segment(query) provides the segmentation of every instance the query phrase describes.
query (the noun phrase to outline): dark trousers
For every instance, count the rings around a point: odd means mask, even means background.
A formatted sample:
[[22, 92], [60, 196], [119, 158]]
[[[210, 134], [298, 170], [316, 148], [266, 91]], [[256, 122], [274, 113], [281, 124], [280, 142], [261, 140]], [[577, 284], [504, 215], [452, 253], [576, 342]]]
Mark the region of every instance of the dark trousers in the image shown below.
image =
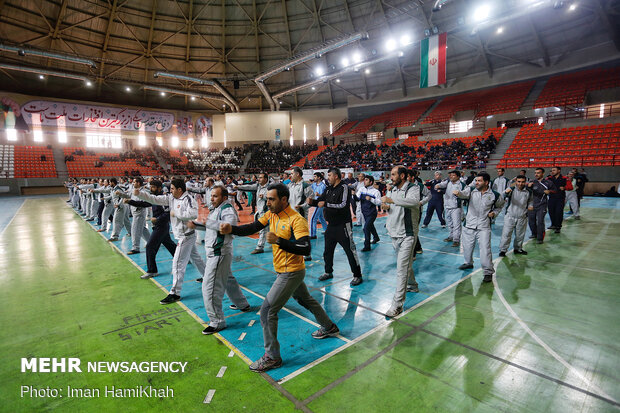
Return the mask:
[[564, 198], [549, 198], [548, 203], [549, 214], [551, 221], [552, 226], [558, 229], [562, 227], [563, 216], [564, 202]]
[[147, 272], [152, 273], [157, 273], [156, 255], [162, 243], [169, 252], [173, 257], [176, 250], [176, 245], [170, 236], [168, 226], [163, 227], [154, 227], [146, 246], [146, 250]]
[[442, 226], [446, 224], [444, 217], [444, 206], [442, 201], [438, 201], [431, 199], [428, 205], [427, 210], [426, 216], [424, 220], [424, 225], [428, 225], [430, 222], [434, 212], [436, 211], [439, 220]]
[[355, 244], [353, 240], [352, 227], [352, 222], [344, 224], [336, 224], [328, 222], [328, 226], [325, 233], [325, 247], [324, 251], [325, 273], [333, 273], [333, 261], [336, 244], [340, 244], [344, 250], [349, 262], [350, 267], [354, 277], [362, 277], [361, 270]]
[[365, 238], [364, 243], [364, 248], [368, 249], [370, 248], [371, 234], [374, 240], [378, 240], [379, 238], [378, 234], [374, 225], [374, 223], [377, 217], [376, 213], [368, 215], [364, 214], [364, 226], [363, 230]]
[[545, 232], [545, 216], [547, 212], [547, 205], [542, 205], [535, 207], [533, 211], [528, 211], [528, 221], [531, 232], [534, 237], [535, 235], [538, 241], [543, 241]]
[[[416, 236], [416, 244], [414, 248], [414, 258], [418, 252], [422, 252], [422, 249], [419, 236]], [[422, 206], [420, 206], [420, 208], [418, 220], [418, 226], [421, 221], [422, 215]]]
[[99, 225], [99, 227], [102, 223], [102, 214], [105, 206], [103, 201], [99, 201], [98, 205], [97, 216], [97, 225]]

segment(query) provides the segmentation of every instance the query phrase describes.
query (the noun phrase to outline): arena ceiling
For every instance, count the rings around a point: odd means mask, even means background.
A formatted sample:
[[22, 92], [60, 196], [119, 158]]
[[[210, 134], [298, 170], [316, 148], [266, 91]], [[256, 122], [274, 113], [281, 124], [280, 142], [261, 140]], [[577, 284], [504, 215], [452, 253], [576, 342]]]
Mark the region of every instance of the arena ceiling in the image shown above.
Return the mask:
[[[419, 40], [434, 32], [448, 32], [447, 71], [448, 80], [481, 72], [492, 78], [496, 70], [506, 67], [550, 68], [577, 51], [610, 43], [620, 50], [620, 6], [616, 0], [412, 0], [15, 0], [0, 0], [0, 89], [43, 96], [185, 110], [214, 111], [234, 110], [228, 103], [233, 99], [241, 110], [269, 110], [270, 106], [254, 81], [257, 76], [289, 59], [355, 33], [363, 33], [367, 38], [316, 56], [266, 79], [264, 83], [270, 93], [289, 89], [316, 79], [318, 69], [326, 73], [341, 70], [344, 57], [351, 59], [357, 52], [363, 61], [382, 56], [386, 51], [386, 42], [392, 37], [402, 54], [378, 63], [281, 97], [283, 110], [344, 106], [349, 95], [367, 100], [386, 90], [399, 90], [404, 94], [419, 83]], [[216, 81], [216, 86], [208, 83], [154, 75], [158, 72]], [[405, 39], [411, 44], [400, 49], [400, 41]], [[170, 90], [196, 94], [194, 98]], [[230, 99], [223, 99], [222, 92], [230, 94]], [[62, 56], [49, 56], [46, 51]]]

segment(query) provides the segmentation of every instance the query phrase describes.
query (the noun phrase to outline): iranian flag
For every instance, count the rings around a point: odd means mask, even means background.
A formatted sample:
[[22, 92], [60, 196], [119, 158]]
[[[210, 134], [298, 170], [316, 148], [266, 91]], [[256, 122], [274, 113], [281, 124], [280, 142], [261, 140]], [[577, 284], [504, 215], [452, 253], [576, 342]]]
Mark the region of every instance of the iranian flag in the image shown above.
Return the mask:
[[420, 81], [420, 88], [424, 88], [446, 83], [446, 60], [447, 38], [447, 33], [443, 33], [421, 40], [421, 58]]

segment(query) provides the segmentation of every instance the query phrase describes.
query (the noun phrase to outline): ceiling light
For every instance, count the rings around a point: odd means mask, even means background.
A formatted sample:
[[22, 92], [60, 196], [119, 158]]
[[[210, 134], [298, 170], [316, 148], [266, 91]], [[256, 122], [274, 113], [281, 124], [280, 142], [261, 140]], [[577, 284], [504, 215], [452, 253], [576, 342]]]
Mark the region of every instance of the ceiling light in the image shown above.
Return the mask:
[[191, 96], [191, 100], [194, 101], [195, 101], [196, 97], [195, 96]]
[[316, 90], [316, 88], [314, 86], [310, 89], [315, 90]]
[[395, 50], [397, 45], [395, 40], [391, 38], [386, 41], [386, 48], [388, 52]]
[[358, 63], [362, 61], [362, 56], [360, 52], [355, 52], [353, 55], [353, 61], [356, 63]]
[[161, 97], [162, 96], [165, 96], [167, 94], [164, 92], [160, 92]]
[[125, 88], [126, 92], [131, 92], [131, 88], [128, 86]]
[[348, 58], [344, 57], [341, 61], [341, 63], [343, 67], [347, 67], [349, 65], [349, 61]]
[[489, 17], [490, 11], [490, 6], [486, 4], [479, 6], [475, 11], [473, 16], [474, 20], [479, 21], [480, 21], [484, 20]]
[[322, 76], [324, 73], [324, 69], [321, 67], [317, 67], [315, 70], [315, 74], [318, 76]]
[[399, 50], [398, 55], [399, 57], [403, 57], [404, 56], [404, 52], [400, 51]]
[[282, 105], [284, 103], [281, 101], [279, 101], [279, 104]]
[[366, 69], [365, 71], [365, 75], [366, 73], [367, 75], [371, 73], [370, 69]]
[[577, 5], [575, 4], [571, 4], [569, 7], [569, 11], [574, 11], [577, 7]]
[[88, 81], [85, 82], [87, 83], [85, 83], [87, 87], [88, 87], [92, 86], [92, 82]]
[[497, 34], [499, 34], [503, 33], [503, 29], [504, 31], [503, 27], [498, 27], [497, 30]]
[[407, 34], [406, 34], [402, 36], [401, 35], [400, 42], [402, 46], [406, 46], [410, 44], [411, 44], [411, 39], [409, 35]]
[[40, 76], [39, 74], [39, 79], [44, 80], [45, 78], [45, 76], [41, 74]]
[[339, 78], [335, 80], [337, 81], [335, 82], [340, 83], [340, 79]]

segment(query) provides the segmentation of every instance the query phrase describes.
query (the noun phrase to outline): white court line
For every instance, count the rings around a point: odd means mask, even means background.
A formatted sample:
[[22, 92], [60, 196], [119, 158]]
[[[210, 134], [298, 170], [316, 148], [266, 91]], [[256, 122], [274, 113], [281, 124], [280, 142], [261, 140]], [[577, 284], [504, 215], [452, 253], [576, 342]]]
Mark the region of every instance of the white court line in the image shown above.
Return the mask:
[[252, 321], [251, 319], [248, 325], [250, 327], [254, 325], [256, 320], [253, 319]]
[[213, 398], [216, 391], [215, 389], [210, 389], [207, 394], [204, 400], [203, 401], [204, 404], [210, 404]]
[[541, 263], [566, 267], [577, 269], [585, 270], [593, 272], [603, 273], [613, 275], [620, 275], [620, 273], [601, 270], [588, 268], [586, 267], [581, 267], [570, 265], [552, 262], [533, 259], [528, 259], [528, 261], [538, 262]]
[[235, 353], [232, 349], [228, 354], [229, 359], [230, 358], [234, 357]]
[[227, 366], [222, 366], [218, 372], [216, 376], [218, 378], [222, 378], [227, 369]]
[[13, 216], [9, 221], [0, 234], [0, 236], [2, 236], [6, 230], [11, 224], [18, 214], [24, 205], [28, 200], [29, 199], [24, 199], [24, 201], [22, 203], [15, 212]]
[[[530, 336], [554, 358], [591, 388], [593, 389], [602, 396], [617, 403], [618, 402], [589, 380], [578, 370], [566, 361], [532, 331], [529, 327], [516, 313], [508, 303], [504, 297], [498, 284], [496, 273], [493, 278], [493, 282], [497, 295], [504, 306], [512, 316]], [[595, 243], [590, 243], [592, 244], [582, 251], [581, 251], [579, 255], [586, 255], [594, 247]], [[608, 222], [603, 229], [599, 233], [599, 235], [607, 231], [609, 224]], [[493, 262], [496, 269], [499, 260]], [[523, 245], [527, 245], [528, 241]], [[546, 232], [550, 232], [548, 229]]]
[[247, 333], [246, 332], [242, 332], [238, 339], [238, 341], [243, 341], [246, 336]]

